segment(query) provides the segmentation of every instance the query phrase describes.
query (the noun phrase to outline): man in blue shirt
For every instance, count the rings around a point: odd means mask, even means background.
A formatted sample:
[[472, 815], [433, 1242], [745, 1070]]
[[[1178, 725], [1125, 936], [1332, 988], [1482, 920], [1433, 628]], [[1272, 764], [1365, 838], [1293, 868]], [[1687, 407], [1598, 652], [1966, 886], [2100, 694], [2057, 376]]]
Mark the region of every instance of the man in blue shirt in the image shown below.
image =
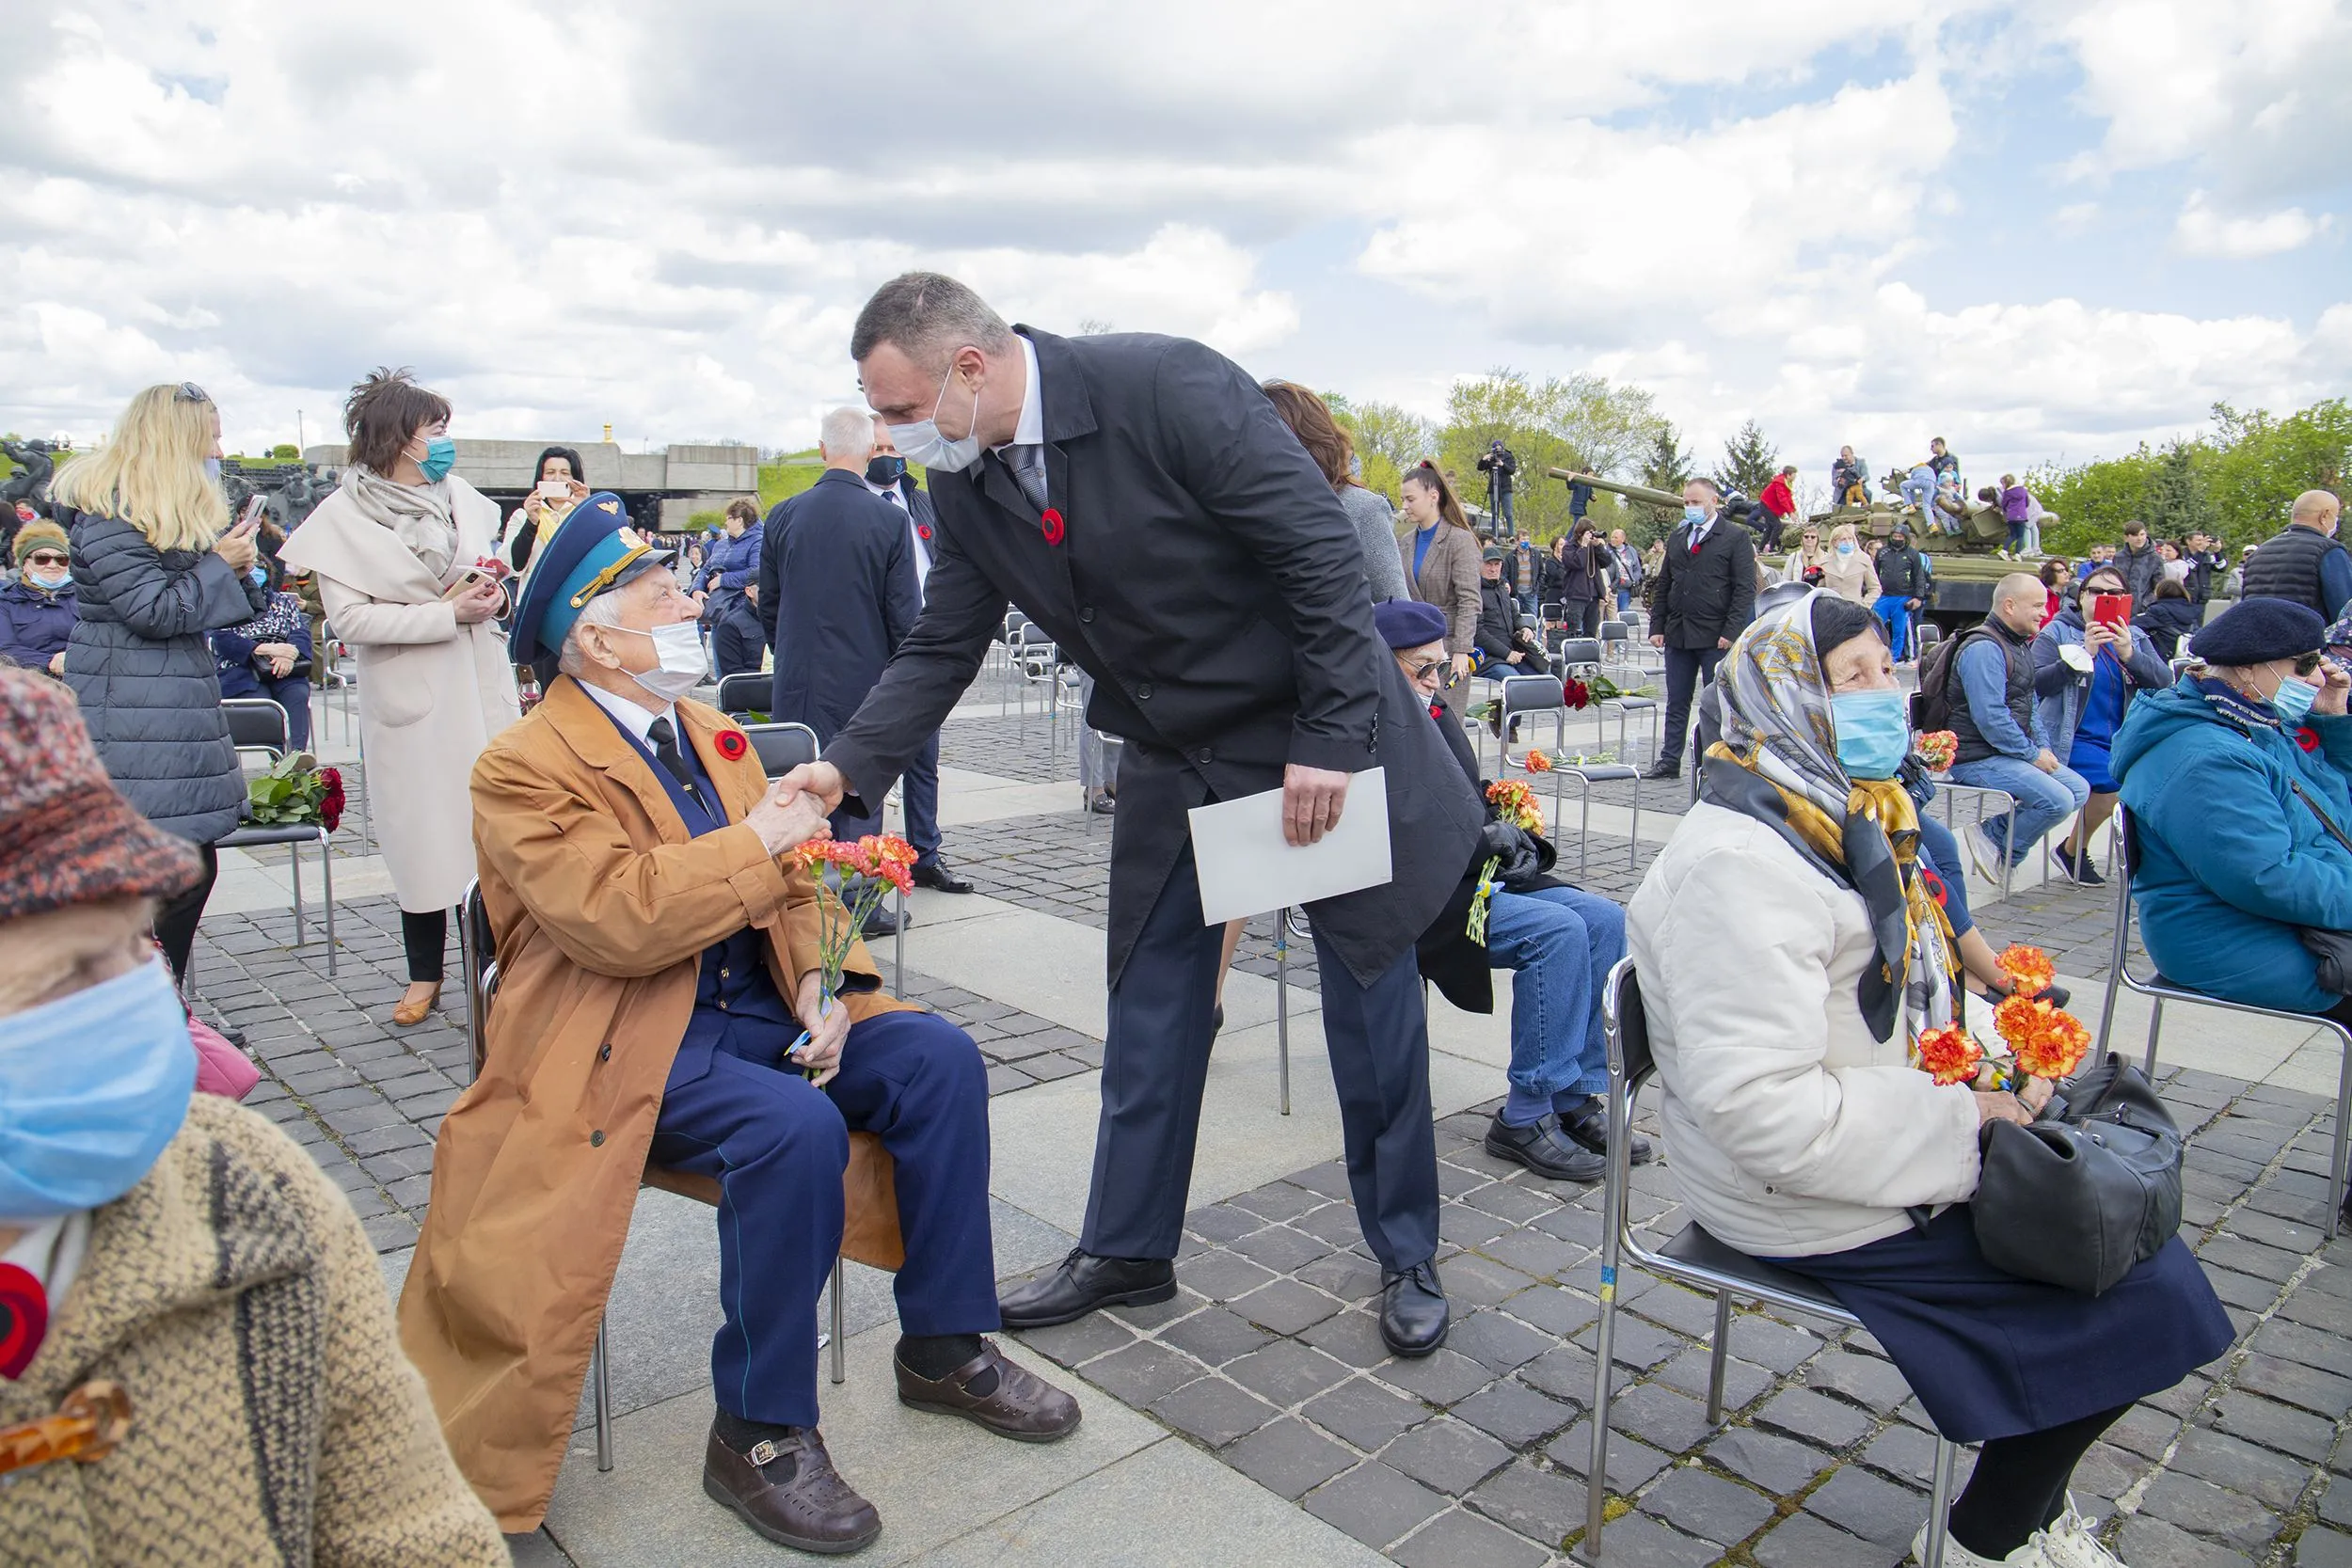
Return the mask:
[[[1952, 729], [1958, 743], [1950, 778], [1960, 784], [2006, 791], [2017, 802], [2013, 816], [1990, 817], [1964, 832], [1963, 842], [1979, 875], [1996, 883], [2001, 878], [2005, 839], [2008, 865], [2021, 863], [2050, 831], [2083, 807], [2090, 793], [2088, 784], [2055, 756], [2036, 709], [2037, 675], [2030, 651], [2047, 599], [2040, 578], [2021, 572], [2005, 577], [1996, 587], [1991, 612], [1956, 653], [1952, 673], [1962, 689], [1951, 706]], [[2070, 677], [2066, 665], [2054, 663], [2045, 673], [2055, 693]]]

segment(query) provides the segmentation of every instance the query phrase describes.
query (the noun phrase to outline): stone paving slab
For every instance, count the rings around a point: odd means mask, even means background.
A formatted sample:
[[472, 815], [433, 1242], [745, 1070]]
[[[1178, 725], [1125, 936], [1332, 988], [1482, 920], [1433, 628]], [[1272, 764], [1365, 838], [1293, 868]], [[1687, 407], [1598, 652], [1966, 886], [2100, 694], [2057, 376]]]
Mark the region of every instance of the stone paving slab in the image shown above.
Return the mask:
[[[1374, 1323], [1378, 1275], [1361, 1243], [1340, 1163], [1317, 1165], [1187, 1215], [1175, 1301], [1029, 1333], [1024, 1342], [1398, 1563], [1564, 1563], [1583, 1531], [1601, 1196], [1598, 1188], [1548, 1182], [1483, 1152], [1484, 1108], [1440, 1121], [1442, 1273], [1457, 1316], [1447, 1347], [1419, 1362], [1388, 1356]], [[2240, 1333], [2230, 1355], [2130, 1413], [2076, 1470], [2075, 1498], [2132, 1566], [2335, 1561], [2352, 1527], [2351, 1465], [2352, 1240], [2324, 1243], [2332, 1105], [2325, 1099], [2193, 1071], [2169, 1072], [2163, 1092], [2192, 1136], [2185, 1229]], [[1867, 1333], [1742, 1308], [1734, 1314], [1724, 1424], [1705, 1420], [1712, 1300], [1630, 1271], [1621, 1287], [1611, 1459], [1608, 1562], [1807, 1568], [1900, 1562], [1925, 1510], [1934, 1440], [1899, 1373]], [[1672, 1171], [1661, 1162], [1635, 1170], [1629, 1212], [1653, 1245], [1682, 1227]]]

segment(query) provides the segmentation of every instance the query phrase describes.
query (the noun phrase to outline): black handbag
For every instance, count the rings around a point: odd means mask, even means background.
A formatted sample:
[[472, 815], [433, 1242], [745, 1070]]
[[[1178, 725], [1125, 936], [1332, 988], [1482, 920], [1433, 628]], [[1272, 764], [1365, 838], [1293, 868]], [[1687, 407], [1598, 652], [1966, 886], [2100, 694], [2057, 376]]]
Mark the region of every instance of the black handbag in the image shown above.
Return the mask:
[[1987, 1260], [2008, 1273], [2098, 1296], [2176, 1234], [2181, 1221], [2183, 1134], [2144, 1075], [2112, 1053], [2104, 1061], [2062, 1085], [2032, 1125], [1993, 1120], [1982, 1129], [1980, 1179], [1971, 1204], [1977, 1241]]
[[[2315, 927], [2296, 927], [2299, 939], [2316, 960], [2315, 981], [2321, 990], [2339, 995], [2352, 993], [2352, 933]], [[2317, 818], [2326, 832], [2348, 851], [2352, 851], [2352, 842], [2298, 783], [2290, 780], [2290, 787]]]

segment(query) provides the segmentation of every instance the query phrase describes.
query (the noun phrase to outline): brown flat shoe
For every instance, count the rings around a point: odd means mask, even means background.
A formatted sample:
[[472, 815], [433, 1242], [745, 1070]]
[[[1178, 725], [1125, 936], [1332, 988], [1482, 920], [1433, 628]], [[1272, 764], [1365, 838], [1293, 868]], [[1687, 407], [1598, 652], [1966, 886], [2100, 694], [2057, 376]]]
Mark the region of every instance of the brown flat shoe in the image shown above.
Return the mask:
[[[961, 1417], [1001, 1435], [1022, 1442], [1047, 1443], [1066, 1437], [1080, 1425], [1081, 1410], [1075, 1399], [1002, 1356], [993, 1341], [983, 1337], [981, 1354], [938, 1381], [922, 1378], [894, 1357], [900, 1402], [913, 1408]], [[974, 1394], [970, 1386], [993, 1370], [996, 1375], [988, 1394]]]
[[437, 987], [431, 996], [422, 1000], [412, 1000], [405, 997], [395, 1007], [391, 1016], [391, 1022], [397, 1026], [411, 1026], [423, 1022], [438, 1006], [439, 992]]
[[742, 1455], [734, 1452], [720, 1436], [715, 1422], [707, 1445], [703, 1484], [707, 1495], [735, 1512], [753, 1530], [768, 1540], [808, 1552], [835, 1555], [855, 1552], [869, 1544], [882, 1529], [878, 1512], [839, 1476], [816, 1428], [791, 1428], [784, 1439], [762, 1439]]

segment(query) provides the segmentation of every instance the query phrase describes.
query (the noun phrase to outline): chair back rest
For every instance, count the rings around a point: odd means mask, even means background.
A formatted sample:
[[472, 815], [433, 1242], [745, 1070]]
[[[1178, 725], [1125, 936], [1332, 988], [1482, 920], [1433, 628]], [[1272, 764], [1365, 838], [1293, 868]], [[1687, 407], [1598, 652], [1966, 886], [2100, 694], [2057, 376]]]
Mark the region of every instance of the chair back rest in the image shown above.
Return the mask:
[[478, 879], [469, 883], [461, 900], [459, 932], [468, 1012], [468, 1034], [474, 1076], [478, 1079], [486, 1056], [486, 1019], [498, 987], [498, 967], [495, 956], [495, 942]]
[[1025, 620], [1016, 631], [1014, 641], [1023, 647], [1039, 647], [1051, 646], [1054, 641], [1052, 635], [1044, 628]]
[[1931, 621], [1922, 621], [1916, 629], [1917, 642], [1922, 652], [1942, 641], [1943, 634], [1939, 626]]
[[768, 711], [772, 703], [773, 684], [771, 675], [756, 672], [729, 674], [720, 681], [715, 705], [723, 712], [733, 718], [745, 713]]
[[224, 698], [221, 704], [233, 749], [263, 751], [281, 758], [290, 748], [290, 718], [285, 708], [275, 700], [264, 698]]
[[1598, 640], [1604, 643], [1624, 641], [1629, 638], [1630, 633], [1629, 624], [1623, 620], [1609, 620], [1601, 623], [1598, 628]]
[[773, 721], [743, 725], [762, 768], [771, 780], [779, 778], [795, 768], [819, 761], [821, 748], [816, 733], [806, 724], [794, 721]]
[[1005, 616], [1003, 626], [1003, 636], [1005, 641], [1011, 641], [1019, 630], [1030, 624], [1026, 615], [1018, 610], [1008, 610]]
[[1637, 974], [1629, 958], [1619, 961], [1608, 975], [1603, 1001], [1608, 1062], [1613, 1092], [1624, 1096], [1629, 1118], [1632, 1100], [1656, 1070]]
[[1561, 681], [1555, 676], [1540, 675], [1506, 676], [1501, 683], [1500, 699], [1503, 716], [1551, 710], [1565, 710], [1565, 698]]
[[1600, 644], [1597, 639], [1579, 637], [1562, 640], [1559, 648], [1559, 658], [1564, 663], [1571, 665], [1597, 665], [1600, 660]]

